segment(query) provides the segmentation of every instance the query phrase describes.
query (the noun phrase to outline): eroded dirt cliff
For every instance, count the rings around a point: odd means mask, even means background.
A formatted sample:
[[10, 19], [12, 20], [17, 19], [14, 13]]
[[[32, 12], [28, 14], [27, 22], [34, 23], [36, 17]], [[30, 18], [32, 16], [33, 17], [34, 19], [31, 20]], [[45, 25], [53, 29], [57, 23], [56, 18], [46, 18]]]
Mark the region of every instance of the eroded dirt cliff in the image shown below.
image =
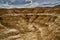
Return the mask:
[[23, 8], [17, 9], [19, 8], [11, 9], [0, 9], [0, 40], [60, 40], [60, 7], [58, 6], [54, 6], [56, 7], [43, 7], [29, 8]]

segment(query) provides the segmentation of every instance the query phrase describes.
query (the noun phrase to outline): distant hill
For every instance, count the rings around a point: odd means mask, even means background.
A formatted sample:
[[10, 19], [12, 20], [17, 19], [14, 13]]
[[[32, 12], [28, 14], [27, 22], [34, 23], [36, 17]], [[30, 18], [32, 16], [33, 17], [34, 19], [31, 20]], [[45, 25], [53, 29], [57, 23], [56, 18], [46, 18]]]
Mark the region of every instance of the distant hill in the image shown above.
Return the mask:
[[6, 9], [2, 9], [1, 7], [0, 11], [0, 15], [3, 14], [10, 13], [14, 14], [12, 13], [19, 13], [17, 14], [24, 13], [22, 14], [32, 13], [30, 14], [34, 13], [33, 14], [37, 13], [41, 14], [39, 13], [55, 13], [59, 14], [60, 10], [60, 5], [57, 5], [53, 7], [42, 7], [30, 8], [16, 8]]

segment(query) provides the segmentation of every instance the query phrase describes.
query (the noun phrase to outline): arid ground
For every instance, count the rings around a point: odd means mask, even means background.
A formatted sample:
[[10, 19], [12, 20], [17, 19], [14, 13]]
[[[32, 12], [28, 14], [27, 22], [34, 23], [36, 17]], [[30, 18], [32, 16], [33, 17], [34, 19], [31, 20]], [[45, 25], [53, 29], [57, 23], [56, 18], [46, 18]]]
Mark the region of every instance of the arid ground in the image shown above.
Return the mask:
[[50, 7], [43, 7], [29, 8], [20, 8], [6, 9], [0, 9], [0, 40], [60, 40], [60, 5], [56, 5], [58, 6]]

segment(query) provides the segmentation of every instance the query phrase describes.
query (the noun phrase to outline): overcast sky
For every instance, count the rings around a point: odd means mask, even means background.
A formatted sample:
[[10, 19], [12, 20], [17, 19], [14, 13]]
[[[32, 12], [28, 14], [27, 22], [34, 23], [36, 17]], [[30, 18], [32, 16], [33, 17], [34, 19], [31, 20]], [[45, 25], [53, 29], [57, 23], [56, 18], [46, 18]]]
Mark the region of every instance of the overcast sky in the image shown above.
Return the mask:
[[22, 8], [26, 7], [31, 8], [40, 6], [44, 7], [49, 6], [54, 6], [60, 4], [60, 0], [0, 0], [0, 8], [13, 8], [17, 7], [18, 8]]

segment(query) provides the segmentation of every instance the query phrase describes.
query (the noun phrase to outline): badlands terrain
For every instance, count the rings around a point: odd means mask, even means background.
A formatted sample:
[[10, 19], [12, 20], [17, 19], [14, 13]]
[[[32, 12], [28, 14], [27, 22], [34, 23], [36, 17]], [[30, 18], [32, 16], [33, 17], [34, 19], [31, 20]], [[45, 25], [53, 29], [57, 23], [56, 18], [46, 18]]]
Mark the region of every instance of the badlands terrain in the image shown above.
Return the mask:
[[60, 40], [60, 5], [56, 5], [58, 6], [50, 7], [43, 7], [29, 8], [19, 8], [5, 9], [0, 9], [0, 40]]

